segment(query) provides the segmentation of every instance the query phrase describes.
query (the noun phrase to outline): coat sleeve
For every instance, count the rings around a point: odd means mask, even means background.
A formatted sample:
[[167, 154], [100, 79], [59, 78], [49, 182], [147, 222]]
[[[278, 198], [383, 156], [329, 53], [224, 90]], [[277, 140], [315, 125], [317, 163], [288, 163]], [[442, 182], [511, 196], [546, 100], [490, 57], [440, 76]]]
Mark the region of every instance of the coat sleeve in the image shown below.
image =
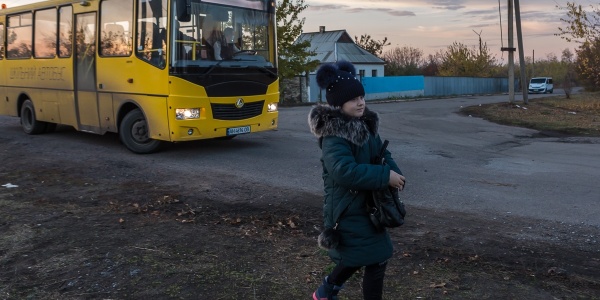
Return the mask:
[[[323, 154], [323, 163], [329, 174], [337, 185], [349, 190], [358, 190], [356, 191], [381, 189], [388, 186], [390, 167], [393, 165], [375, 165], [368, 162], [362, 163], [358, 163], [352, 151], [352, 147], [349, 141], [339, 137], [330, 136], [323, 138], [322, 148]], [[366, 157], [366, 161], [370, 160]]]
[[[386, 149], [384, 156], [386, 163], [390, 166], [391, 170], [393, 170], [401, 175], [403, 175], [399, 167], [393, 158], [390, 151]], [[377, 143], [380, 145], [384, 144], [383, 143], [379, 135], [377, 135], [376, 140], [377, 138]]]

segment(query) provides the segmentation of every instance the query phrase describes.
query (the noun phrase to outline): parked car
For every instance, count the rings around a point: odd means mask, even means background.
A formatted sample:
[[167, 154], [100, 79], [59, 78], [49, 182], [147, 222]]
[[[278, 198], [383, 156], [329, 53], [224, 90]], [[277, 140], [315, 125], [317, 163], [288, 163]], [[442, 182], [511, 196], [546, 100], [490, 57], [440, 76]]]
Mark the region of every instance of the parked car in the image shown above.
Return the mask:
[[535, 78], [531, 78], [528, 89], [529, 94], [530, 93], [553, 93], [553, 81], [551, 77], [533, 77]]

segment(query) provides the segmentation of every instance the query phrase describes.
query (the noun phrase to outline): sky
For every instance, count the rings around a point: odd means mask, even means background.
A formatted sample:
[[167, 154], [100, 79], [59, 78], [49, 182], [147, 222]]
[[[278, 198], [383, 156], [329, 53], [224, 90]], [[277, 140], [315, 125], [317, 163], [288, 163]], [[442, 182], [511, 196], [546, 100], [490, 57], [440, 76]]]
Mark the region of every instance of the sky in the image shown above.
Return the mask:
[[[507, 63], [509, 53], [500, 51], [500, 47], [508, 47], [508, 0], [414, 0], [410, 1], [392, 0], [304, 0], [308, 7], [299, 16], [305, 20], [303, 32], [318, 32], [320, 26], [325, 26], [326, 30], [346, 30], [352, 38], [367, 34], [377, 41], [382, 41], [386, 36], [390, 44], [383, 51], [389, 51], [396, 47], [409, 47], [421, 49], [425, 56], [440, 51], [444, 51], [456, 41], [470, 47], [478, 46], [480, 37], [500, 63]], [[554, 34], [559, 32], [558, 28], [567, 25], [559, 19], [567, 15], [556, 6], [566, 7], [567, 0], [520, 0], [521, 21], [523, 36], [523, 44], [525, 56], [532, 57], [536, 60], [544, 59], [550, 54], [556, 55], [559, 59], [563, 50], [568, 47], [574, 54], [577, 44], [569, 43]], [[600, 0], [570, 0], [591, 11], [590, 6], [600, 7]], [[30, 0], [0, 0], [10, 7], [40, 1]], [[518, 49], [516, 25], [514, 31], [514, 47]], [[518, 60], [518, 52], [515, 52], [515, 59]]]
[[[384, 52], [389, 51], [396, 47], [409, 47], [421, 49], [425, 56], [440, 51], [445, 51], [449, 45], [458, 42], [470, 47], [479, 45], [479, 37], [488, 47], [499, 62], [508, 63], [508, 52], [499, 51], [501, 47], [508, 47], [508, 0], [414, 0], [410, 1], [394, 0], [304, 0], [308, 7], [301, 15], [305, 19], [304, 32], [318, 32], [320, 26], [325, 26], [327, 30], [345, 29], [352, 38], [367, 34], [377, 41], [387, 38], [391, 45], [385, 48]], [[577, 44], [567, 42], [554, 34], [559, 32], [558, 27], [565, 27], [566, 23], [559, 19], [566, 17], [566, 12], [556, 6], [566, 7], [567, 0], [520, 0], [520, 5], [524, 52], [525, 56], [532, 57], [536, 60], [547, 58], [548, 54], [554, 54], [560, 59], [563, 50], [568, 47], [574, 54]], [[590, 5], [600, 8], [600, 0], [570, 0], [591, 11]], [[514, 29], [514, 47], [518, 49], [516, 23]], [[518, 60], [518, 52], [515, 52], [515, 60]]]

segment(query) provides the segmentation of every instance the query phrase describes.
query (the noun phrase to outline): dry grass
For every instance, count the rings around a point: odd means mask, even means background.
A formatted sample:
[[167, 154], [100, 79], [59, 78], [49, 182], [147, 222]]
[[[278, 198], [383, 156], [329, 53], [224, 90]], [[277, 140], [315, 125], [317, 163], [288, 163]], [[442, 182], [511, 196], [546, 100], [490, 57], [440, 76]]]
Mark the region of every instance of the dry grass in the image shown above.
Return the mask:
[[490, 121], [502, 124], [525, 127], [543, 131], [555, 132], [569, 135], [582, 136], [592, 136], [596, 137], [600, 136], [600, 93], [585, 93], [572, 95], [571, 99], [568, 99], [564, 96], [558, 96], [535, 99], [529, 101], [529, 104], [525, 105], [521, 102], [511, 104], [507, 103], [499, 103], [467, 107], [461, 110], [462, 113], [483, 118]]

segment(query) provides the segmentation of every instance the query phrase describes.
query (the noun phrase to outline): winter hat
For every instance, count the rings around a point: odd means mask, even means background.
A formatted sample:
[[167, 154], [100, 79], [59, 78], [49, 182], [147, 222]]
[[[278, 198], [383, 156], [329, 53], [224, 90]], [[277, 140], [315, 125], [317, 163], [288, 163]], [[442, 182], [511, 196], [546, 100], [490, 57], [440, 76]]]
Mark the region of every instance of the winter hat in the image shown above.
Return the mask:
[[320, 88], [326, 89], [326, 97], [328, 104], [334, 107], [340, 107], [348, 101], [360, 96], [366, 95], [362, 84], [356, 77], [356, 69], [350, 62], [344, 61], [339, 61], [335, 63], [327, 64], [322, 65], [317, 72], [316, 77], [317, 82]]

